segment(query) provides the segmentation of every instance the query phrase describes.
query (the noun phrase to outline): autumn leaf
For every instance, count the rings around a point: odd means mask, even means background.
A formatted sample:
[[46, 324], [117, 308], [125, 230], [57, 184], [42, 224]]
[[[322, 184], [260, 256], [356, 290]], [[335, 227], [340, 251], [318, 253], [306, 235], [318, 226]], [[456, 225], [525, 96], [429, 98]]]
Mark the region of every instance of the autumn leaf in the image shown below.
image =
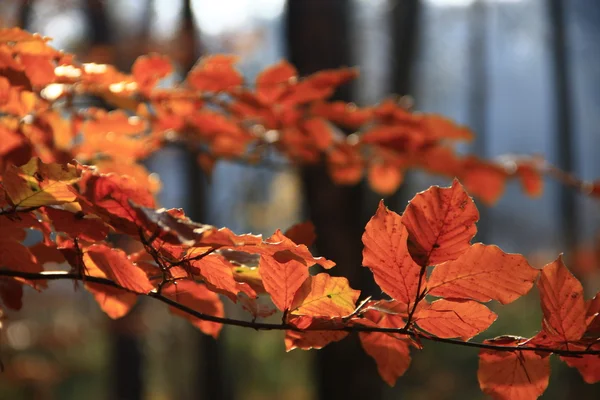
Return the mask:
[[[409, 346], [409, 340], [403, 335], [378, 332], [360, 332], [359, 336], [362, 346], [366, 353], [375, 360], [379, 374], [389, 386], [394, 386], [397, 379], [405, 373], [409, 366], [411, 361]], [[379, 314], [372, 313], [371, 319], [380, 327], [385, 328], [396, 328], [404, 326], [404, 321], [399, 317], [391, 315]]]
[[505, 253], [496, 246], [477, 243], [472, 246], [456, 260], [441, 264], [434, 268], [428, 282], [428, 294], [441, 297], [451, 298], [470, 299], [484, 302], [494, 299], [506, 305], [529, 291], [538, 275], [538, 271], [530, 266], [527, 261], [522, 255]]
[[115, 288], [104, 285], [89, 282], [85, 284], [85, 288], [94, 296], [94, 298], [102, 310], [112, 319], [118, 319], [126, 315], [136, 303], [137, 299], [137, 295], [134, 293], [128, 292], [122, 289]]
[[287, 89], [290, 84], [294, 83], [297, 76], [297, 72], [295, 68], [285, 60], [281, 60], [280, 62], [267, 68], [260, 73], [258, 75], [256, 79], [256, 96], [262, 101], [266, 103], [274, 103]]
[[580, 282], [571, 274], [562, 261], [562, 255], [557, 260], [544, 266], [537, 284], [539, 290], [544, 320], [543, 329], [551, 335], [560, 338], [559, 340], [564, 342], [575, 341], [581, 338], [586, 330], [586, 307], [583, 295], [583, 288]]
[[64, 232], [73, 238], [80, 238], [92, 242], [101, 241], [107, 236], [109, 229], [101, 219], [87, 216], [81, 211], [75, 213], [51, 207], [45, 207], [44, 211], [52, 221], [55, 231], [60, 232]]
[[[498, 351], [482, 349], [479, 355], [479, 361], [478, 378], [481, 389], [495, 399], [518, 400], [528, 400], [536, 399], [543, 394], [548, 385], [550, 372], [550, 359], [547, 354], [540, 355], [532, 351]], [[494, 341], [485, 341], [486, 344], [491, 344], [509, 346], [516, 346], [519, 342], [512, 339], [503, 339]]]
[[232, 55], [212, 55], [201, 58], [199, 62], [189, 73], [187, 77], [187, 81], [190, 86], [197, 90], [211, 92], [217, 92], [226, 91], [240, 86], [243, 82], [243, 78], [239, 72], [235, 69], [233, 65], [237, 61], [237, 57]]
[[370, 268], [379, 287], [394, 299], [407, 304], [414, 302], [418, 295], [419, 283], [423, 288], [425, 285], [425, 277], [421, 275], [421, 267], [413, 261], [407, 247], [408, 231], [401, 221], [401, 217], [394, 212], [389, 210], [381, 200], [376, 213], [367, 224], [362, 239], [364, 245], [363, 256], [363, 266]]
[[[218, 317], [224, 317], [224, 310], [223, 305], [217, 294], [211, 291], [204, 285], [190, 280], [184, 279], [176, 282], [167, 284], [163, 287], [162, 294], [183, 305], [198, 312], [208, 315]], [[174, 307], [169, 307], [172, 313], [183, 317], [191, 321], [190, 322], [204, 333], [217, 338], [221, 329], [222, 324], [204, 320], [197, 318], [192, 315]]]
[[308, 278], [296, 293], [290, 309], [290, 314], [313, 316], [342, 317], [350, 314], [354, 311], [356, 302], [361, 292], [350, 288], [348, 280], [343, 277], [333, 277], [326, 273], [321, 273]]
[[452, 300], [440, 299], [421, 309], [415, 313], [414, 319], [419, 327], [432, 334], [438, 337], [445, 338], [459, 338], [467, 340], [480, 333], [488, 329], [491, 324], [496, 320], [497, 315], [485, 306], [477, 302], [468, 300]]
[[388, 162], [377, 162], [370, 164], [368, 172], [368, 181], [371, 188], [376, 192], [383, 195], [391, 195], [398, 189], [403, 181], [404, 177], [403, 173], [399, 167]]
[[22, 283], [14, 279], [10, 279], [2, 278], [0, 281], [0, 297], [5, 306], [11, 309], [16, 310], [20, 310], [22, 307], [23, 287]]
[[[576, 357], [569, 357], [561, 356], [560, 359], [566, 363], [569, 367], [576, 368], [586, 383], [593, 384], [600, 382], [600, 355], [593, 355], [584, 355]], [[583, 346], [577, 346], [569, 345], [569, 350], [575, 350], [584, 351], [589, 349]], [[597, 350], [598, 346], [590, 348], [592, 350]]]
[[37, 207], [45, 205], [59, 205], [65, 203], [74, 201], [77, 196], [75, 191], [71, 185], [79, 180], [80, 175], [75, 166], [68, 164], [64, 165], [51, 163], [52, 164], [45, 164], [38, 158], [32, 158], [28, 163], [18, 168], [11, 165], [3, 172], [3, 185], [14, 206], [21, 207]]
[[320, 349], [333, 342], [337, 342], [348, 336], [348, 332], [336, 329], [344, 325], [340, 318], [319, 318], [308, 316], [291, 316], [289, 323], [305, 331], [286, 330], [285, 345], [288, 352], [297, 348], [305, 350], [316, 349]]
[[312, 246], [312, 245], [316, 239], [315, 228], [314, 224], [310, 220], [305, 222], [296, 224], [289, 228], [284, 234], [284, 235], [295, 243], [304, 245], [308, 247]]
[[159, 80], [171, 74], [173, 68], [170, 61], [167, 57], [154, 53], [147, 55], [138, 57], [132, 67], [132, 74], [138, 85], [142, 91], [148, 91], [154, 87]]
[[150, 282], [144, 271], [131, 262], [123, 250], [113, 249], [103, 244], [96, 244], [89, 247], [83, 255], [83, 261], [85, 266], [91, 268], [95, 268], [101, 271], [110, 279], [114, 281], [123, 288], [135, 293], [146, 294], [153, 290], [154, 286]]
[[422, 266], [435, 265], [447, 261], [454, 260], [470, 248], [470, 242], [477, 232], [476, 223], [479, 218], [479, 213], [472, 199], [466, 192], [456, 178], [450, 188], [431, 187], [427, 190], [418, 194], [411, 200], [402, 216], [402, 222], [409, 232], [409, 249], [414, 260]]
[[256, 297], [256, 295], [250, 286], [242, 282], [237, 282], [234, 278], [232, 266], [221, 254], [210, 254], [198, 260], [191, 261], [190, 264], [204, 280], [216, 290], [228, 296], [231, 300], [235, 302], [239, 292], [245, 292], [250, 297]]

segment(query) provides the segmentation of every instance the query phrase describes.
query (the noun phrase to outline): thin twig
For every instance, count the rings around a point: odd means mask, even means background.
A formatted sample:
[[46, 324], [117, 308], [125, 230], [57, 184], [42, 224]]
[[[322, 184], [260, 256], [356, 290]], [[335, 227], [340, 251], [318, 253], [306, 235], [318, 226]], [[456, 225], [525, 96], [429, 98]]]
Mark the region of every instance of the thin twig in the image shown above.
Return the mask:
[[[144, 295], [153, 298], [199, 319], [211, 322], [260, 330], [290, 330], [300, 332], [315, 331], [378, 332], [382, 333], [401, 334], [424, 340], [439, 342], [468, 347], [498, 351], [532, 351], [542, 353], [551, 353], [562, 356], [577, 357], [584, 355], [600, 355], [600, 350], [568, 350], [542, 347], [520, 346], [505, 346], [475, 342], [465, 342], [460, 340], [441, 338], [424, 334], [420, 332], [402, 328], [388, 328], [359, 325], [337, 326], [324, 329], [301, 329], [292, 324], [282, 323], [278, 324], [239, 320], [205, 314], [195, 310], [154, 291]], [[62, 271], [46, 271], [35, 273], [4, 269], [0, 271], [0, 276], [21, 278], [31, 280], [81, 280], [132, 292], [109, 279], [91, 276], [83, 276], [79, 274]], [[145, 294], [136, 293], [140, 296]]]

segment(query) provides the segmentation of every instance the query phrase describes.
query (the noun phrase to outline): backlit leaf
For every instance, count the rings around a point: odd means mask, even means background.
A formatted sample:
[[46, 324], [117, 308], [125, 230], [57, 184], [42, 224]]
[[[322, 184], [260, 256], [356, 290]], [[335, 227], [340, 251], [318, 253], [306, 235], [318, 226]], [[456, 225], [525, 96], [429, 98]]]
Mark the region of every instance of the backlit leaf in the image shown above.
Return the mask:
[[423, 308], [416, 313], [415, 320], [419, 327], [438, 337], [447, 338], [459, 338], [467, 340], [484, 331], [496, 320], [497, 315], [485, 306], [477, 302], [468, 300], [458, 300], [452, 301], [440, 299]]
[[[375, 360], [379, 374], [389, 386], [394, 386], [397, 379], [405, 373], [409, 366], [411, 361], [409, 346], [410, 341], [406, 336], [397, 334], [391, 334], [379, 332], [360, 332], [359, 335], [362, 346], [366, 353]], [[373, 319], [379, 327], [386, 328], [395, 328], [404, 326], [402, 319], [396, 316], [382, 314]]]
[[[478, 378], [481, 389], [495, 399], [516, 400], [531, 400], [536, 399], [543, 394], [548, 385], [550, 372], [550, 360], [547, 354], [540, 355], [532, 351], [498, 351], [483, 349], [479, 355], [479, 361]], [[517, 345], [516, 341], [507, 339], [501, 341], [487, 342], [485, 343], [502, 344], [508, 346]]]
[[289, 228], [283, 235], [290, 239], [295, 243], [304, 245], [308, 247], [312, 246], [312, 245], [316, 239], [315, 228], [314, 224], [310, 220], [305, 222], [296, 224]]
[[476, 223], [479, 218], [479, 213], [472, 199], [466, 192], [458, 180], [454, 180], [452, 187], [444, 188], [433, 186], [427, 190], [418, 194], [411, 200], [402, 216], [402, 222], [409, 232], [409, 249], [416, 262], [423, 266], [434, 265], [447, 261], [454, 260], [470, 248], [470, 242], [477, 232]]
[[538, 275], [539, 271], [531, 267], [522, 255], [505, 253], [496, 246], [477, 243], [472, 246], [456, 260], [446, 262], [435, 267], [429, 279], [428, 288], [428, 294], [449, 298], [473, 299], [484, 302], [494, 299], [506, 305], [529, 291]]
[[296, 293], [290, 309], [291, 314], [313, 316], [342, 317], [350, 314], [354, 311], [356, 302], [361, 292], [351, 288], [347, 279], [343, 277], [333, 277], [326, 273], [321, 273], [308, 278]]
[[75, 166], [68, 164], [64, 165], [58, 164], [46, 164], [37, 158], [32, 158], [28, 163], [18, 168], [14, 166], [9, 166], [5, 171], [3, 175], [3, 185], [13, 204], [20, 207], [36, 207], [46, 205], [57, 205], [76, 200], [76, 193], [71, 185], [78, 181], [80, 175]]
[[96, 244], [89, 247], [83, 255], [83, 260], [86, 267], [94, 267], [102, 271], [109, 279], [113, 280], [120, 286], [135, 293], [146, 294], [153, 290], [154, 286], [150, 282], [144, 271], [136, 266], [121, 249], [113, 249], [103, 244]]
[[[363, 265], [371, 269], [375, 279], [380, 288], [394, 299], [407, 304], [412, 302], [417, 298], [421, 271], [421, 267], [413, 261], [407, 247], [408, 231], [401, 221], [401, 216], [390, 210], [381, 201], [376, 213], [367, 224], [362, 239], [364, 245], [363, 256]], [[422, 277], [421, 287], [425, 287], [425, 276]]]
[[557, 260], [544, 266], [537, 284], [539, 289], [542, 310], [544, 315], [544, 330], [552, 336], [557, 336], [564, 342], [579, 340], [586, 330], [586, 307], [583, 295], [583, 288], [580, 282], [570, 272], [563, 263], [561, 255]]
[[[180, 280], [175, 283], [170, 283], [164, 286], [162, 294], [176, 301], [181, 304], [201, 313], [212, 316], [219, 317], [224, 317], [224, 311], [223, 305], [217, 294], [211, 291], [204, 285], [187, 279]], [[198, 318], [174, 307], [170, 307], [170, 311], [174, 314], [178, 315], [190, 320], [190, 322], [204, 333], [217, 338], [222, 326], [222, 324], [204, 320]]]

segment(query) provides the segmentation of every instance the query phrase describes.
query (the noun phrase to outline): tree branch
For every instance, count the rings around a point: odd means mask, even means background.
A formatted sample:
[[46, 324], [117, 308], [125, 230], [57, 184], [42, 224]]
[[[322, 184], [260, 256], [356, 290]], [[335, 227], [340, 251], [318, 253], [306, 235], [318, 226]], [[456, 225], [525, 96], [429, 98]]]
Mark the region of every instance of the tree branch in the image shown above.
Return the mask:
[[[292, 324], [282, 322], [278, 324], [239, 320], [205, 314], [195, 310], [154, 291], [146, 295], [199, 319], [212, 322], [258, 330], [290, 330], [299, 332], [316, 331], [376, 332], [401, 334], [420, 339], [468, 347], [498, 351], [530, 351], [554, 354], [569, 357], [579, 357], [585, 355], [600, 355], [600, 350], [568, 350], [542, 347], [520, 346], [505, 346], [476, 342], [466, 342], [454, 339], [441, 338], [405, 328], [388, 328], [357, 325], [342, 326], [323, 329], [301, 329]], [[0, 269], [0, 276], [33, 280], [70, 280], [83, 281], [108, 286], [137, 294], [144, 295], [129, 290], [109, 279], [85, 275], [64, 271], [45, 271], [36, 273], [6, 269]]]

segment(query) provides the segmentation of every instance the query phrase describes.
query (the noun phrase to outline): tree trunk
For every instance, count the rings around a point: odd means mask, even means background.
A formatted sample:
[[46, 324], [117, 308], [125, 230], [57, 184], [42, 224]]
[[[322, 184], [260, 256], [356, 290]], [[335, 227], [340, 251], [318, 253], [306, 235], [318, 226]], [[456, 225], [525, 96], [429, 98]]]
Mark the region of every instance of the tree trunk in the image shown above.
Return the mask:
[[[363, 289], [373, 280], [367, 269], [361, 267], [362, 255], [361, 237], [364, 227], [362, 212], [363, 191], [360, 186], [337, 186], [331, 182], [324, 165], [303, 168], [302, 177], [310, 218], [316, 226], [317, 238], [316, 245], [319, 254], [336, 261], [338, 273], [348, 277], [352, 287]], [[351, 64], [351, 46], [349, 42], [349, 17], [351, 1], [343, 0], [288, 0], [287, 16], [288, 57], [302, 76], [325, 68], [334, 68]], [[373, 362], [362, 349], [357, 336], [353, 335], [344, 341], [331, 344], [316, 353], [317, 365], [316, 374], [318, 397], [323, 399], [342, 398], [363, 398], [376, 399], [381, 398], [382, 386]], [[350, 101], [350, 88], [341, 88], [336, 97], [341, 100]]]

